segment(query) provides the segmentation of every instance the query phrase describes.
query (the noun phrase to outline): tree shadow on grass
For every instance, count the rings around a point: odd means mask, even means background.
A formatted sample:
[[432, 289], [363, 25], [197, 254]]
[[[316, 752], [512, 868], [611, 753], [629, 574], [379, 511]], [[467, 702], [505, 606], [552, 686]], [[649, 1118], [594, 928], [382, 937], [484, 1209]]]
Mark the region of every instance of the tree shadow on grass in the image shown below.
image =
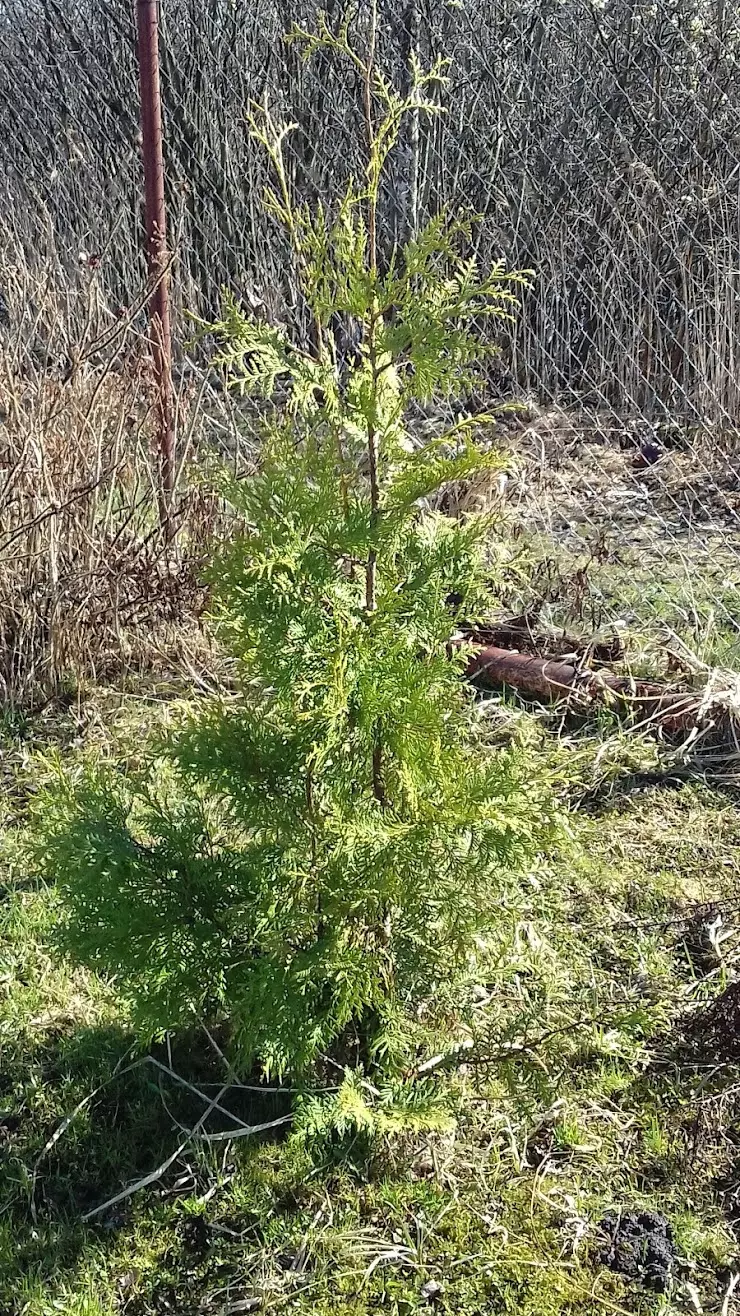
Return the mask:
[[[213, 1100], [229, 1080], [223, 1061], [204, 1034], [184, 1035], [146, 1055], [136, 1050], [133, 1036], [116, 1026], [81, 1029], [50, 1038], [0, 1072], [0, 1229], [0, 1310], [3, 1314], [29, 1276], [44, 1284], [57, 1284], [78, 1264], [87, 1246], [104, 1247], [130, 1226], [146, 1193], [158, 1203], [180, 1197], [201, 1196], [218, 1181], [228, 1141], [206, 1146], [187, 1137]], [[221, 1134], [242, 1124], [263, 1124], [286, 1117], [290, 1109], [290, 1093], [231, 1087], [208, 1117], [203, 1131]], [[98, 1208], [172, 1159], [170, 1165], [142, 1192], [125, 1198], [99, 1213]], [[286, 1124], [245, 1139], [243, 1146], [283, 1135]]]

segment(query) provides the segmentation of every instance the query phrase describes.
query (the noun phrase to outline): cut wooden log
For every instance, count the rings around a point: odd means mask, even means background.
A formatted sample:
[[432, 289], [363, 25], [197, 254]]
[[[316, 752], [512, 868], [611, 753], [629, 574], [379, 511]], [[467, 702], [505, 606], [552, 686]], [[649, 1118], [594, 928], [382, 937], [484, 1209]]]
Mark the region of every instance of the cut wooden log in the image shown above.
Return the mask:
[[688, 731], [697, 726], [697, 717], [702, 704], [702, 694], [695, 691], [675, 691], [659, 683], [618, 676], [609, 671], [581, 669], [568, 662], [516, 652], [487, 644], [472, 653], [467, 668], [468, 677], [480, 685], [496, 689], [508, 687], [520, 693], [550, 702], [559, 699], [567, 699], [575, 706], [585, 707], [598, 702], [615, 705], [641, 721], [653, 722], [669, 733]]
[[539, 629], [526, 616], [474, 628], [464, 628], [470, 641], [483, 647], [491, 647], [539, 656], [545, 654], [554, 660], [588, 657], [591, 662], [609, 664], [620, 661], [624, 656], [624, 643], [619, 635], [591, 639], [562, 632], [545, 632]]

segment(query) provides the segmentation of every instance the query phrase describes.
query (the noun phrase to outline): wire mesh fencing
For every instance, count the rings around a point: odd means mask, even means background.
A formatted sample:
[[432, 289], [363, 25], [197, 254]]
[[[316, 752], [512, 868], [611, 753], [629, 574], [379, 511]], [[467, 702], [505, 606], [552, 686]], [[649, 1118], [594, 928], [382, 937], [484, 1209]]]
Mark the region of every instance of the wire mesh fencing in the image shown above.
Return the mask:
[[[481, 262], [533, 270], [532, 286], [502, 347], [490, 388], [498, 396], [518, 396], [531, 408], [511, 439], [519, 459], [509, 484], [507, 514], [522, 521], [535, 569], [528, 601], [564, 623], [579, 613], [592, 624], [656, 624], [686, 648], [675, 661], [722, 661], [737, 667], [740, 488], [737, 473], [740, 359], [740, 15], [726, 0], [524, 0], [378, 0], [378, 58], [398, 88], [409, 89], [413, 61], [449, 60], [445, 77], [432, 91], [441, 113], [411, 115], [392, 158], [383, 195], [385, 253], [443, 207], [475, 212], [475, 251]], [[94, 344], [122, 317], [143, 334], [144, 271], [134, 15], [130, 0], [3, 0], [0, 10], [2, 265], [2, 332], [42, 368], [63, 371], [83, 339]], [[246, 129], [245, 108], [266, 98], [276, 116], [296, 123], [287, 154], [296, 194], [309, 201], [332, 199], [362, 163], [362, 88], [357, 73], [329, 51], [307, 63], [282, 34], [316, 15], [310, 0], [162, 0], [161, 37], [167, 178], [181, 372], [189, 369], [183, 310], [214, 315], [224, 288], [300, 333], [306, 331], [289, 248], [260, 203], [267, 177], [265, 160]], [[346, 11], [338, 0], [326, 0], [326, 21], [337, 29]], [[370, 6], [359, 4], [353, 20], [360, 39]]]

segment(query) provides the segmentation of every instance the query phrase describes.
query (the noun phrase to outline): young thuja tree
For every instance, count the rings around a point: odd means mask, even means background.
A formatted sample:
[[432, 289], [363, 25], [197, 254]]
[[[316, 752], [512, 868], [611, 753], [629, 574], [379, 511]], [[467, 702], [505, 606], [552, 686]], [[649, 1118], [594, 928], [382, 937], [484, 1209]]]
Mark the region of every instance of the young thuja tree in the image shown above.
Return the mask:
[[[324, 26], [293, 34], [309, 55], [323, 47], [354, 63], [364, 88], [368, 155], [365, 179], [348, 187], [333, 210], [295, 205], [283, 151], [287, 132], [265, 108], [252, 111], [252, 131], [270, 158], [275, 183], [266, 203], [290, 236], [303, 296], [314, 320], [314, 348], [306, 352], [282, 329], [253, 320], [228, 299], [221, 323], [209, 326], [234, 386], [266, 399], [259, 471], [229, 489], [248, 530], [219, 555], [214, 573], [217, 626], [241, 665], [239, 697], [212, 701], [158, 751], [145, 780], [93, 768], [58, 785], [42, 810], [41, 854], [64, 896], [64, 942], [79, 960], [114, 975], [148, 1035], [208, 1016], [228, 1019], [236, 1060], [277, 1074], [305, 1074], [324, 1053], [380, 1070], [401, 1066], [424, 1005], [441, 1015], [452, 983], [470, 969], [477, 939], [496, 918], [502, 892], [538, 844], [545, 807], [512, 751], [483, 752], [476, 733], [476, 709], [460, 677], [464, 658], [450, 643], [455, 623], [446, 601], [454, 594], [469, 615], [486, 602], [485, 522], [451, 520], [423, 509], [432, 494], [496, 461], [474, 443], [487, 419], [462, 417], [432, 443], [410, 445], [404, 423], [410, 404], [470, 390], [482, 356], [479, 326], [510, 313], [521, 276], [477, 269], [465, 220], [435, 218], [381, 269], [377, 257], [377, 212], [382, 172], [405, 112], [424, 108], [428, 85], [443, 75], [416, 70], [412, 98], [402, 102], [374, 64], [372, 33], [366, 49]], [[332, 329], [339, 314], [355, 325], [355, 358], [341, 363]]]

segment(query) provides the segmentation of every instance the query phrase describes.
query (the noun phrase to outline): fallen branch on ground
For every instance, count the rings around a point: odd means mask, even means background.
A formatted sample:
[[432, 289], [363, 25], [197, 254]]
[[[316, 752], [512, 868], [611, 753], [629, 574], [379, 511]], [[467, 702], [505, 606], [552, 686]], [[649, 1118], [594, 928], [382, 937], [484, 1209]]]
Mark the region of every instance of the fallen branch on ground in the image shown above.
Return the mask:
[[[490, 645], [484, 645], [473, 652], [467, 667], [468, 678], [488, 688], [507, 687], [549, 702], [568, 698], [574, 705], [582, 707], [598, 702], [614, 706], [656, 725], [669, 734], [693, 730], [698, 724], [700, 713], [709, 712], [703, 692], [672, 690], [660, 683], [616, 675], [606, 670], [593, 671], [559, 659], [543, 658]], [[465, 641], [475, 643], [475, 633]]]

